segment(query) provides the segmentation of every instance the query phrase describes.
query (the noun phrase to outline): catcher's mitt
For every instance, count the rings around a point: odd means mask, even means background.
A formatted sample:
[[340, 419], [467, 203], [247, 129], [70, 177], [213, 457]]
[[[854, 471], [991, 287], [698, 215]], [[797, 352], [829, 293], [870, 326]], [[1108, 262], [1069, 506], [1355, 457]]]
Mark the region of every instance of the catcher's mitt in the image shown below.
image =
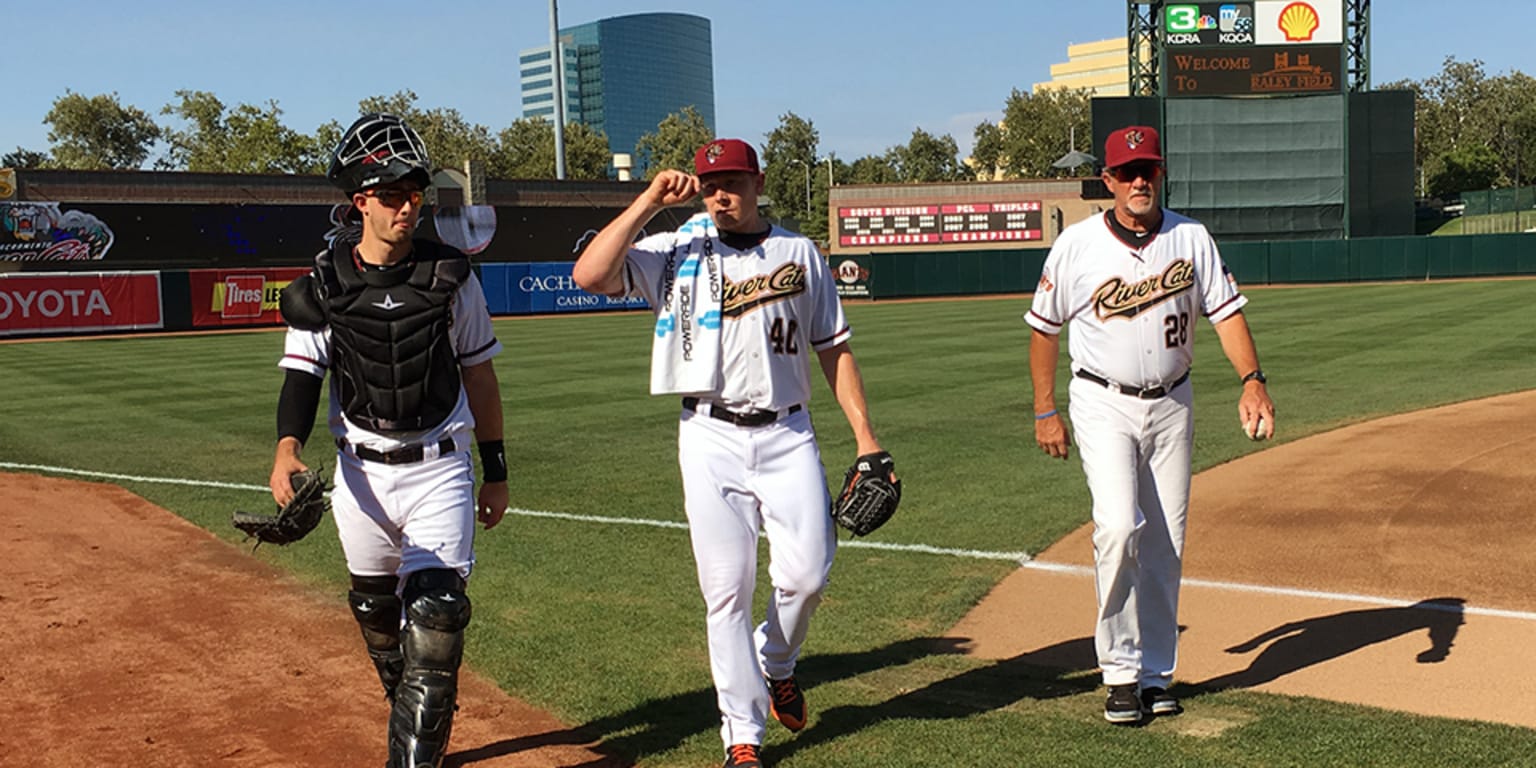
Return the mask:
[[901, 481], [894, 476], [894, 460], [888, 452], [883, 451], [860, 456], [846, 473], [841, 494], [833, 501], [832, 516], [838, 524], [852, 532], [854, 536], [864, 536], [878, 529], [895, 514], [901, 495]]
[[290, 479], [295, 494], [289, 503], [279, 508], [275, 514], [263, 514], [235, 511], [232, 518], [233, 525], [251, 537], [257, 539], [257, 547], [263, 542], [284, 545], [301, 540], [319, 524], [327, 505], [326, 484], [320, 473], [315, 470], [305, 470], [291, 474]]

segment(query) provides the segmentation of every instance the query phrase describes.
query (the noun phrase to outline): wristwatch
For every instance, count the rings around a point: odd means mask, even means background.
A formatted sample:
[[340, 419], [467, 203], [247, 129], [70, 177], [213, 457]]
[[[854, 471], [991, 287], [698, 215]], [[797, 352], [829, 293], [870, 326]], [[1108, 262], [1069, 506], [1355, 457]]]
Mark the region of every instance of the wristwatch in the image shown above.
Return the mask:
[[1256, 369], [1241, 378], [1241, 383], [1245, 384], [1249, 381], [1254, 380], [1267, 385], [1267, 378], [1261, 369]]

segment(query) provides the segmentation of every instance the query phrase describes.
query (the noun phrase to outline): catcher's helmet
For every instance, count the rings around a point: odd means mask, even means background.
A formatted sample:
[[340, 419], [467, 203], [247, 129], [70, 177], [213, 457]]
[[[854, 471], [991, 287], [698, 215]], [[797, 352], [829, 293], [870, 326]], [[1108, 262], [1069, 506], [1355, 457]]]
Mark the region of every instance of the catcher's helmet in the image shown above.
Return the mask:
[[331, 155], [331, 162], [326, 175], [333, 184], [349, 194], [370, 187], [409, 178], [418, 181], [423, 189], [431, 185], [431, 164], [426, 148], [419, 135], [395, 115], [376, 113], [362, 116], [347, 129]]

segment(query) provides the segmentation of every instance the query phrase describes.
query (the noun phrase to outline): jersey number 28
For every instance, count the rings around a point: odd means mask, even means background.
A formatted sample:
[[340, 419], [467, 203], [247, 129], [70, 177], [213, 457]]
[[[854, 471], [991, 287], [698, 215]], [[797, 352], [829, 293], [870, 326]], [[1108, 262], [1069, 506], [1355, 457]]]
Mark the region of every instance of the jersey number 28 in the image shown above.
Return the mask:
[[1189, 313], [1181, 312], [1175, 315], [1170, 315], [1165, 318], [1165, 346], [1170, 349], [1183, 347], [1187, 342], [1189, 337]]

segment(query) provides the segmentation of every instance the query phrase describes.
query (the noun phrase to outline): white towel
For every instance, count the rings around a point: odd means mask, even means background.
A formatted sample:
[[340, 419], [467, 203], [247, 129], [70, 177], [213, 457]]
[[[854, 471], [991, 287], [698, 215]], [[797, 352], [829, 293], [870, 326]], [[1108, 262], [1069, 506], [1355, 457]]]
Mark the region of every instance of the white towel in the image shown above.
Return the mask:
[[719, 256], [720, 244], [718, 231], [707, 212], [689, 218], [678, 230], [680, 236], [667, 265], [668, 273], [663, 288], [664, 303], [657, 315], [651, 362], [651, 393], [707, 395], [718, 392], [721, 386], [721, 326], [722, 276]]

